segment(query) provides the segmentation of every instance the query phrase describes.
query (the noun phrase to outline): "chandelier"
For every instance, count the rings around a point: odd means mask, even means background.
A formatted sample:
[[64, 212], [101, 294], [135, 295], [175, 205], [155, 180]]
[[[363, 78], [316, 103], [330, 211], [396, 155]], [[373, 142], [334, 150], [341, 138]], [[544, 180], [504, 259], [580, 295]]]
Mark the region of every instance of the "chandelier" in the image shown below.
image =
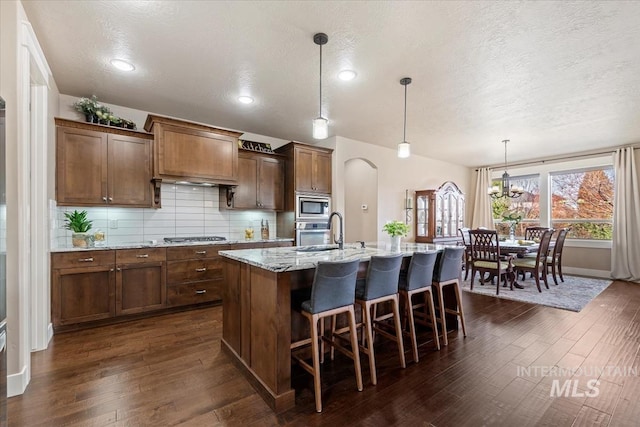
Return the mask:
[[496, 199], [504, 197], [513, 198], [519, 198], [525, 190], [521, 187], [509, 184], [510, 177], [507, 171], [507, 144], [510, 140], [503, 140], [504, 145], [505, 161], [505, 171], [502, 176], [501, 183], [501, 188], [498, 186], [493, 186], [488, 189], [488, 193], [492, 198]]

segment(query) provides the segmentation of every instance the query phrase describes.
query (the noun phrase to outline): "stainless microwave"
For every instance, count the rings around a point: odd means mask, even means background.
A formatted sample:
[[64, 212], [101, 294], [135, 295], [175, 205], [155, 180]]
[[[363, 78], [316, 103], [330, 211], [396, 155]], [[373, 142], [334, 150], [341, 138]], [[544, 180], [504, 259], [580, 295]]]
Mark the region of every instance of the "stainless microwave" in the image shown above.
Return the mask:
[[328, 219], [331, 212], [330, 208], [331, 204], [330, 197], [322, 196], [300, 195], [296, 195], [296, 220], [307, 220]]

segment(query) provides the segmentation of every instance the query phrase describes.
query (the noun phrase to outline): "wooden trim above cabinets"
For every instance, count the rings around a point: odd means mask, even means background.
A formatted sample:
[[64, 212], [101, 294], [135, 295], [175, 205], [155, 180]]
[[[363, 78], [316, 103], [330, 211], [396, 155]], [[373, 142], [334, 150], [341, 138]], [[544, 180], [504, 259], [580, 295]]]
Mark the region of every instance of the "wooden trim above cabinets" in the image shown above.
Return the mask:
[[70, 128], [83, 129], [108, 133], [135, 137], [153, 140], [154, 134], [141, 131], [122, 128], [92, 123], [84, 122], [56, 117], [54, 120], [56, 126], [64, 126]]
[[145, 124], [145, 130], [152, 131], [155, 136], [153, 154], [153, 178], [163, 178], [166, 182], [181, 181], [227, 185], [236, 185], [238, 177], [238, 138], [242, 133], [213, 127], [208, 125], [155, 115], [149, 115]]

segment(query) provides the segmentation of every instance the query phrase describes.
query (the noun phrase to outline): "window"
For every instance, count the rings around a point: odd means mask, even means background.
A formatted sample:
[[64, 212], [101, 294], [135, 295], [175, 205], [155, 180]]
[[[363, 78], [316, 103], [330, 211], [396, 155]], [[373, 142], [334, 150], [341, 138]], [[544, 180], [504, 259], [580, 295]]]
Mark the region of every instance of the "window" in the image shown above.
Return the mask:
[[[521, 219], [515, 230], [516, 236], [523, 236], [525, 228], [531, 226], [540, 226], [540, 175], [512, 176], [509, 181], [511, 186], [512, 185], [524, 188], [524, 192], [519, 198], [500, 198], [492, 200], [492, 208], [495, 226], [499, 234], [504, 235], [508, 235], [511, 222], [504, 220], [504, 216], [511, 213], [519, 215]], [[501, 186], [501, 180], [493, 180], [492, 185]]]
[[612, 236], [614, 180], [614, 170], [610, 167], [587, 169], [551, 173], [551, 227], [556, 228], [572, 227], [567, 237], [576, 239], [611, 240]]

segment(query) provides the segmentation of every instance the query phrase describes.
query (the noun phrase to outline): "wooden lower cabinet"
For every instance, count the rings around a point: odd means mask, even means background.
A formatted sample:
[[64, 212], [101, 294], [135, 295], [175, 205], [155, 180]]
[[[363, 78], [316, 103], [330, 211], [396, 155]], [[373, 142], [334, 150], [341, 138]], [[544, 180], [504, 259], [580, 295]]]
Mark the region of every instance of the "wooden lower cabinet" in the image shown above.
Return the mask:
[[174, 307], [221, 300], [224, 283], [224, 275], [221, 257], [218, 255], [218, 251], [232, 249], [230, 245], [203, 245], [201, 246], [177, 247], [167, 248], [167, 306]]
[[224, 262], [217, 252], [223, 250], [291, 246], [292, 241], [278, 241], [220, 245], [179, 246], [164, 248], [151, 248], [79, 251], [52, 253], [51, 261], [52, 293], [52, 320], [55, 330], [72, 329], [110, 322], [126, 316], [150, 314], [167, 309], [221, 301], [225, 290]]
[[141, 249], [116, 250], [116, 315], [125, 315], [157, 310], [165, 307], [166, 291], [165, 281], [166, 273], [166, 248], [145, 248]]
[[115, 256], [114, 251], [84, 251], [80, 252], [58, 253], [52, 254], [52, 320], [54, 327], [88, 322], [105, 319], [115, 316]]

